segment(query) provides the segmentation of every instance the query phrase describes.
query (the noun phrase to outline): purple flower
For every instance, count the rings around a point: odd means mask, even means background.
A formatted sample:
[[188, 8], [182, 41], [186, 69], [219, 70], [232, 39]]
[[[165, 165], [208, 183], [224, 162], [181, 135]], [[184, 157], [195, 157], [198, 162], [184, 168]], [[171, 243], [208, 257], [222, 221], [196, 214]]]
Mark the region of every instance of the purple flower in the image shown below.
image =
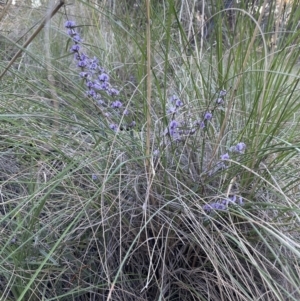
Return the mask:
[[122, 107], [122, 105], [121, 101], [117, 100], [113, 102], [112, 101], [111, 107], [114, 108], [118, 108]]
[[84, 61], [88, 59], [88, 58], [84, 53], [78, 54], [80, 53], [76, 53], [74, 57], [76, 61], [77, 60]]
[[92, 81], [88, 81], [87, 80], [86, 85], [89, 89], [94, 88], [94, 83]]
[[245, 205], [244, 204], [242, 196], [241, 198], [240, 196], [236, 203], [240, 205], [241, 206]]
[[227, 153], [221, 155], [221, 160], [226, 160], [230, 159], [229, 154]]
[[87, 91], [87, 96], [95, 98], [97, 97], [97, 93], [92, 89], [91, 89]]
[[114, 124], [111, 124], [109, 125], [110, 129], [111, 129], [116, 132], [118, 128], [118, 125]]
[[106, 90], [106, 92], [109, 88], [109, 83], [107, 82], [103, 82], [100, 86], [100, 90]]
[[175, 114], [177, 110], [177, 108], [173, 106], [171, 106], [167, 111], [168, 114]]
[[105, 102], [101, 99], [97, 99], [97, 104], [100, 106], [104, 104]]
[[212, 114], [210, 112], [206, 112], [204, 115], [204, 120], [208, 120], [208, 121], [212, 119]]
[[80, 37], [80, 36], [77, 32], [76, 34], [72, 36], [73, 41], [76, 43], [80, 43], [82, 40]]
[[81, 78], [88, 78], [89, 77], [89, 73], [87, 72], [80, 72], [79, 74]]
[[71, 52], [75, 52], [78, 53], [80, 49], [80, 46], [77, 44], [73, 45], [72, 46], [70, 49]]
[[98, 77], [100, 81], [105, 82], [109, 81], [109, 76], [105, 73], [103, 73], [98, 76]]
[[132, 128], [136, 126], [136, 122], [134, 121], [132, 121], [129, 125], [130, 128]]
[[98, 179], [98, 176], [94, 174], [92, 174], [92, 180], [95, 181]]
[[226, 96], [227, 92], [227, 91], [223, 89], [223, 90], [220, 91], [219, 96], [222, 97]]
[[81, 68], [85, 68], [87, 65], [87, 60], [80, 60], [77, 65], [77, 66]]
[[92, 62], [89, 67], [90, 70], [96, 70], [98, 68], [98, 64], [96, 62]]
[[65, 23], [65, 27], [68, 28], [74, 28], [76, 25], [74, 21], [66, 21]]
[[169, 133], [172, 137], [173, 136], [176, 134], [176, 130], [179, 125], [179, 124], [176, 120], [172, 120], [169, 125]]
[[239, 153], [244, 153], [244, 152], [246, 148], [246, 144], [242, 142], [238, 143], [235, 147], [235, 151]]
[[76, 31], [73, 29], [68, 29], [67, 32], [69, 36], [72, 36], [76, 34]]
[[205, 128], [205, 124], [204, 121], [198, 120], [194, 123], [195, 126], [200, 128], [201, 129]]
[[213, 210], [217, 210], [222, 211], [227, 210], [227, 206], [221, 203], [209, 203], [211, 204], [207, 204], [203, 206], [203, 208], [205, 211], [209, 212]]
[[179, 125], [179, 124], [176, 120], [172, 120], [169, 125], [169, 128], [172, 129], [176, 129]]
[[219, 105], [223, 105], [224, 103], [224, 99], [219, 97], [216, 101], [216, 104]]
[[104, 90], [102, 88], [102, 84], [101, 84], [98, 82], [94, 82], [94, 89], [99, 90]]
[[160, 152], [157, 148], [156, 150], [153, 151], [153, 156], [155, 157], [159, 156]]
[[171, 103], [177, 102], [175, 101], [179, 98], [175, 95], [172, 95], [169, 100]]
[[126, 109], [123, 111], [123, 115], [128, 116], [130, 113], [128, 109]]
[[176, 107], [178, 107], [183, 106], [183, 102], [179, 99], [177, 99], [175, 103]]
[[183, 103], [176, 95], [172, 95], [174, 96], [170, 97], [170, 100], [169, 100], [171, 104], [177, 106], [175, 107], [179, 107], [183, 105]]
[[112, 88], [108, 90], [108, 94], [111, 96], [115, 96], [119, 94], [119, 91], [117, 89], [113, 88]]

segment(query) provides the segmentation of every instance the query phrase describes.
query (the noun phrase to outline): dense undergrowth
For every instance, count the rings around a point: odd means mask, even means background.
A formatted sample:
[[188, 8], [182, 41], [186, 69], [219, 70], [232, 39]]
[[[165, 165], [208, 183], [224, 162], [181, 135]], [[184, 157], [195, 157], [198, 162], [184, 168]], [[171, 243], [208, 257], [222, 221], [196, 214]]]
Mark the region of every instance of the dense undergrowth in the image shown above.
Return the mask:
[[[286, 6], [267, 1], [257, 1], [252, 5], [237, 3], [225, 12], [220, 2], [216, 7], [206, 1], [193, 8], [192, 1], [151, 1], [151, 23], [147, 18], [147, 2], [123, 1], [123, 5], [104, 1], [97, 5], [90, 1], [77, 1], [61, 10], [35, 39], [1, 80], [0, 109], [0, 219], [1, 227], [0, 250], [0, 300], [212, 300], [296, 300], [300, 298], [299, 191], [299, 78], [298, 21], [300, 14], [299, 1], [289, 1]], [[204, 39], [205, 27], [200, 27], [203, 7], [208, 17], [213, 16], [213, 30]], [[8, 63], [4, 57], [1, 63], [1, 73]], [[151, 24], [151, 31], [146, 34], [147, 24]], [[151, 62], [151, 73], [146, 65]]]

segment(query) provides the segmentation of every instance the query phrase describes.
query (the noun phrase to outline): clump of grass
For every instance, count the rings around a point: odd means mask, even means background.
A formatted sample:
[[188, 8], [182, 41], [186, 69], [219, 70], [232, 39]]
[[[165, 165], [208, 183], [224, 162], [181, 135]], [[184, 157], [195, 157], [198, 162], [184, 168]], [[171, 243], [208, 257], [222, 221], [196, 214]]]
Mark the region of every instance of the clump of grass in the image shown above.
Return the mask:
[[[116, 7], [98, 6], [79, 1], [80, 19], [68, 11], [66, 16], [57, 16], [45, 31], [49, 43], [44, 45], [37, 37], [29, 52], [29, 59], [20, 61], [17, 70], [12, 69], [3, 82], [0, 105], [1, 137], [0, 175], [1, 187], [1, 205], [0, 291], [6, 300], [299, 300], [299, 179], [297, 161], [299, 154], [298, 137], [298, 71], [295, 67], [298, 59], [296, 43], [298, 39], [296, 19], [300, 13], [296, 0], [292, 5], [293, 12], [273, 28], [270, 23], [276, 10], [268, 10], [269, 18], [254, 9], [251, 13], [248, 7], [231, 8], [235, 21], [233, 28], [219, 6], [215, 13], [215, 26], [209, 40], [202, 40], [193, 24], [193, 7], [184, 2], [169, 0], [162, 3], [153, 3], [151, 9], [151, 34], [146, 35], [146, 6], [142, 3], [133, 8], [143, 22], [134, 25], [130, 10], [121, 16]], [[196, 33], [194, 45], [189, 44], [189, 31]], [[64, 25], [67, 20], [74, 22], [67, 33]], [[77, 56], [85, 54], [85, 59], [73, 60]], [[94, 85], [103, 83], [107, 86], [99, 89]], [[151, 54], [151, 69], [146, 68]], [[86, 61], [85, 66], [77, 67], [80, 61]], [[257, 7], [265, 5], [267, 1], [261, 1]], [[94, 62], [97, 69], [88, 68]], [[272, 38], [276, 46], [268, 43]], [[111, 88], [119, 92], [112, 95]]]

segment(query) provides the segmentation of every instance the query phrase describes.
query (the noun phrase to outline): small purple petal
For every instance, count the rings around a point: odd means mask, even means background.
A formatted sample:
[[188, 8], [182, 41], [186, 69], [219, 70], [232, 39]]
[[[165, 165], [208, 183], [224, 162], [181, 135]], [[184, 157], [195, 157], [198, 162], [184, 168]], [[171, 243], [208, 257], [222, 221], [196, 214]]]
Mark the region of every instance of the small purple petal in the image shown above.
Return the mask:
[[73, 21], [66, 21], [65, 23], [65, 27], [68, 28], [74, 28], [76, 25], [77, 24]]
[[92, 89], [91, 89], [87, 91], [87, 96], [95, 98], [97, 97], [97, 93]]
[[238, 143], [235, 147], [235, 151], [240, 153], [244, 153], [244, 152], [246, 148], [246, 144], [242, 142]]
[[103, 82], [101, 85], [101, 90], [106, 90], [106, 92], [109, 88], [109, 83], [107, 82]]
[[179, 99], [177, 99], [175, 103], [176, 107], [178, 107], [183, 106], [183, 102]]
[[123, 115], [128, 116], [130, 113], [128, 109], [126, 109], [123, 111]]
[[179, 126], [179, 122], [175, 121], [177, 120], [172, 120], [169, 125], [170, 130], [171, 129], [175, 129]]
[[227, 91], [223, 89], [223, 90], [220, 91], [219, 96], [222, 97], [226, 96], [227, 92]]
[[172, 106], [173, 107], [170, 107], [167, 111], [168, 114], [175, 114], [177, 110], [177, 108]]
[[96, 62], [92, 62], [89, 67], [90, 70], [96, 70], [98, 68], [98, 64]]
[[118, 108], [122, 107], [122, 103], [118, 100], [113, 102], [112, 101], [111, 107], [114, 108]]
[[69, 36], [74, 36], [76, 33], [77, 32], [73, 29], [68, 29], [67, 32]]
[[115, 96], [119, 94], [119, 91], [117, 89], [113, 88], [112, 87], [109, 91], [108, 89], [108, 94], [111, 96]]
[[99, 90], [104, 90], [102, 88], [102, 84], [101, 84], [98, 82], [94, 82], [94, 89]]
[[208, 120], [208, 121], [212, 119], [212, 114], [210, 112], [206, 112], [204, 116], [204, 120]]
[[94, 88], [94, 83], [92, 81], [88, 81], [87, 80], [86, 85], [89, 89]]
[[77, 66], [81, 68], [83, 68], [87, 66], [87, 61], [86, 60], [82, 60], [78, 62]]
[[115, 124], [111, 124], [109, 125], [110, 129], [112, 129], [113, 131], [117, 131], [118, 127], [119, 126]]
[[101, 106], [105, 103], [102, 99], [97, 99], [97, 103], [100, 107]]
[[216, 100], [216, 104], [219, 105], [223, 105], [224, 103], [224, 102], [223, 98], [219, 98]]
[[80, 49], [80, 46], [77, 44], [73, 45], [72, 44], [72, 48], [71, 46], [70, 51], [76, 53], [74, 52], [78, 53]]
[[221, 160], [226, 160], [230, 159], [229, 154], [227, 153], [221, 155]]
[[132, 121], [129, 125], [130, 128], [132, 128], [136, 126], [136, 122], [134, 121]]
[[73, 41], [76, 43], [80, 43], [82, 40], [79, 34], [77, 32], [76, 34], [72, 36]]
[[103, 73], [98, 76], [98, 77], [100, 81], [105, 82], [109, 81], [109, 76], [105, 73]]
[[88, 78], [89, 77], [89, 73], [87, 72], [80, 72], [79, 74], [81, 78]]
[[207, 204], [203, 206], [203, 209], [206, 211], [210, 212], [212, 210], [218, 210], [222, 211], [227, 210], [227, 206], [221, 203], [209, 203], [211, 204]]

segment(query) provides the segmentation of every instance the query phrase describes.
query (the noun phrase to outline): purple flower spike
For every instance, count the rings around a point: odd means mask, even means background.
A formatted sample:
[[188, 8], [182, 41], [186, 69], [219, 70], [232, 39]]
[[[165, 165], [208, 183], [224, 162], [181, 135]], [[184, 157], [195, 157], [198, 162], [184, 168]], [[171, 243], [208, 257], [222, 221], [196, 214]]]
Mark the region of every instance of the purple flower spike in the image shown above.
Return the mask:
[[118, 108], [122, 107], [122, 105], [121, 101], [117, 100], [117, 101], [112, 102], [111, 107], [114, 108]]
[[208, 120], [208, 121], [212, 119], [212, 114], [210, 112], [206, 112], [204, 116], [204, 120]]
[[77, 24], [73, 21], [66, 21], [65, 23], [65, 27], [68, 28], [74, 28], [76, 25]]
[[230, 154], [226, 153], [222, 155], [221, 156], [221, 160], [226, 160], [230, 159], [229, 155]]

